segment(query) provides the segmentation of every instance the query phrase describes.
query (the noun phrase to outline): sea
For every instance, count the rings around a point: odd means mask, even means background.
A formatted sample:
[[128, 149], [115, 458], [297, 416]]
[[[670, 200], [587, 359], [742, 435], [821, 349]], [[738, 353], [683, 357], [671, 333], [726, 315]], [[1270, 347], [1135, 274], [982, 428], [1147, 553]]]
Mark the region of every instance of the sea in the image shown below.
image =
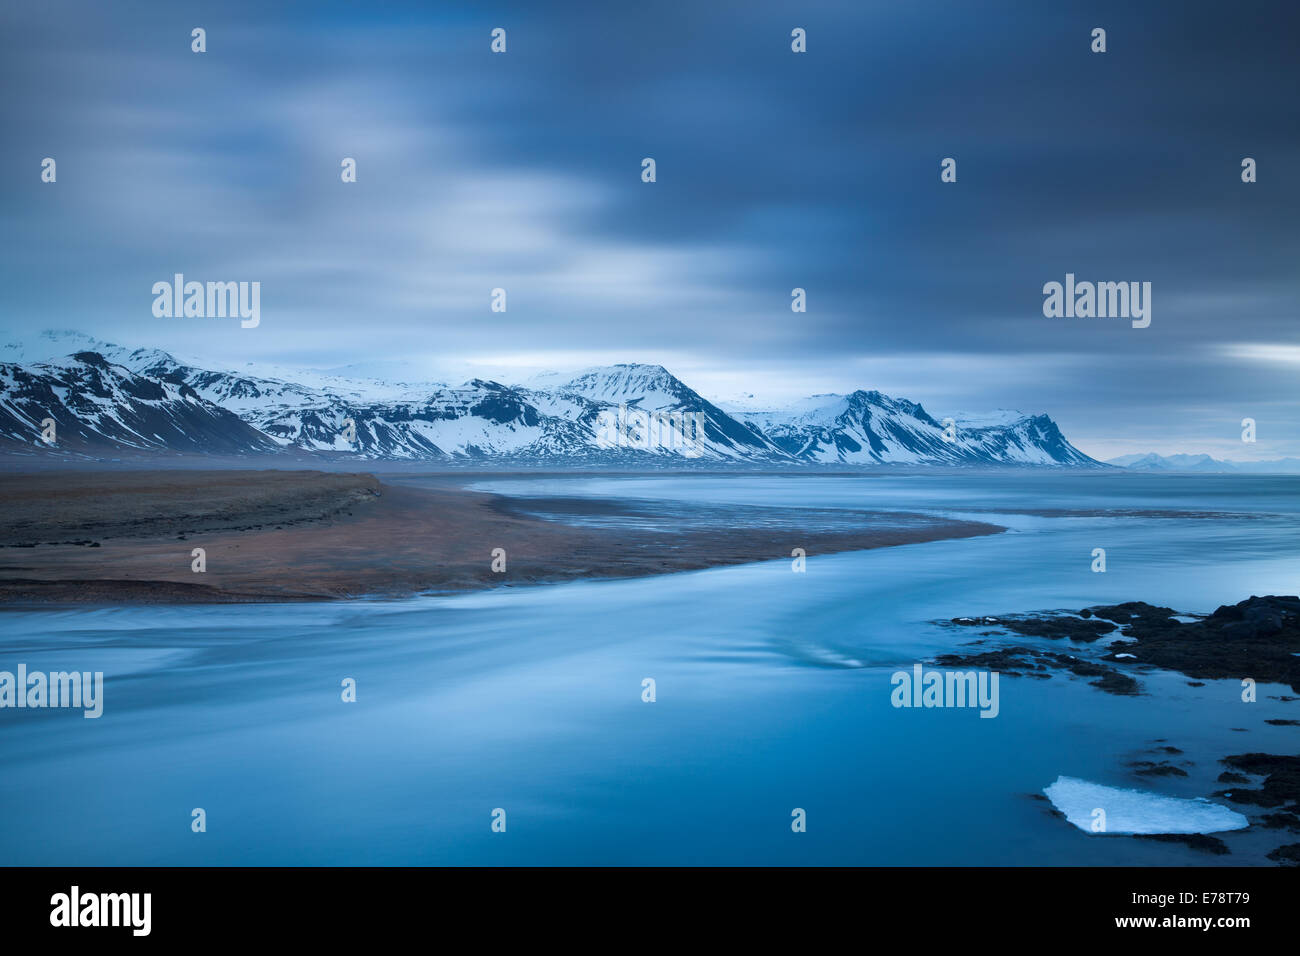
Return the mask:
[[[0, 670], [104, 672], [102, 717], [71, 709], [0, 710], [0, 864], [9, 865], [1203, 865], [1262, 864], [1284, 836], [1255, 827], [1218, 833], [1231, 852], [1225, 855], [1075, 825], [1082, 808], [1055, 807], [1044, 792], [1060, 779], [1125, 790], [1130, 816], [1151, 800], [1167, 818], [1172, 797], [1223, 805], [1220, 757], [1243, 752], [1299, 753], [1300, 729], [1265, 722], [1300, 717], [1291, 688], [1260, 683], [1255, 702], [1244, 702], [1239, 679], [1191, 682], [1177, 672], [1140, 672], [1141, 695], [1112, 696], [1067, 673], [1041, 679], [1000, 675], [998, 715], [989, 720], [974, 707], [895, 707], [894, 677], [945, 652], [987, 650], [1000, 640], [947, 621], [1139, 600], [1199, 615], [1258, 594], [1300, 594], [1300, 477], [1009, 472], [853, 475], [707, 474], [475, 478], [471, 487], [526, 500], [554, 496], [632, 501], [671, 528], [677, 513], [716, 504], [731, 524], [749, 507], [909, 512], [984, 521], [1007, 529], [995, 535], [824, 555], [792, 533], [789, 545], [767, 561], [693, 572], [392, 599], [284, 605], [124, 606], [0, 610]], [[1093, 646], [1016, 637], [1015, 642], [1086, 656], [1104, 652], [1105, 639]], [[1131, 763], [1170, 759], [1186, 776], [1139, 777]]]

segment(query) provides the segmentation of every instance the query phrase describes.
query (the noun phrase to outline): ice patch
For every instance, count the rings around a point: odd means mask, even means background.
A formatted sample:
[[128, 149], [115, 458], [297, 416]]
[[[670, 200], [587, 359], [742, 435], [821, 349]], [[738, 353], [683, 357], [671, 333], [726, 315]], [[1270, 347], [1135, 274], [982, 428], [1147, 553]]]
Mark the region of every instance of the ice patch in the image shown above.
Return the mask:
[[1170, 797], [1142, 791], [1111, 787], [1074, 778], [1061, 776], [1043, 791], [1068, 821], [1086, 832], [1093, 832], [1094, 809], [1101, 808], [1105, 813], [1105, 832], [1112, 834], [1212, 833], [1246, 828], [1250, 823], [1243, 815], [1202, 798], [1191, 799]]

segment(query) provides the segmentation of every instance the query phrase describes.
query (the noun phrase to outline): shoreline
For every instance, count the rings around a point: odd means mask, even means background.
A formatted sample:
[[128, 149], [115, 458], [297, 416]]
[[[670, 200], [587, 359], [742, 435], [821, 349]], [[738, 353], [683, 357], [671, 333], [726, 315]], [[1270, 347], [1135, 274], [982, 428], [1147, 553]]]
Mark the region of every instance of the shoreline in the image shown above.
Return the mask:
[[[519, 497], [464, 490], [470, 476], [433, 475], [424, 483], [385, 481], [369, 473], [302, 471], [168, 471], [54, 473], [0, 476], [0, 606], [33, 608], [101, 604], [269, 603], [391, 598], [589, 579], [641, 577], [793, 557], [794, 548], [818, 555], [1002, 533], [998, 525], [911, 513], [648, 503], [571, 497]], [[194, 571], [196, 547], [203, 550], [204, 571]]]

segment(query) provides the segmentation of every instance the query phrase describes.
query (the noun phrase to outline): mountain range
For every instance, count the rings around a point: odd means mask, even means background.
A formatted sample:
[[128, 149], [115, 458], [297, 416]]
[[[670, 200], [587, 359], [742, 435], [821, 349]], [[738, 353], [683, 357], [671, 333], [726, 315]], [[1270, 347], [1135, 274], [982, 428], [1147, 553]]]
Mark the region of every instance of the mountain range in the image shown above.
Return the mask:
[[[394, 382], [299, 370], [247, 373], [186, 363], [161, 350], [115, 345], [75, 332], [44, 332], [29, 344], [0, 345], [0, 449], [95, 456], [113, 452], [201, 452], [260, 456], [287, 450], [378, 460], [448, 462], [663, 464], [696, 463], [798, 464], [1106, 467], [1072, 446], [1049, 416], [1000, 412], [993, 416], [954, 415], [937, 421], [920, 404], [867, 390], [814, 396], [788, 408], [764, 409], [713, 405], [659, 365], [619, 364], [512, 386], [478, 378], [455, 387], [435, 382]], [[41, 439], [42, 423], [54, 420], [56, 441], [51, 445]]]
[[1218, 473], [1256, 473], [1261, 474], [1300, 473], [1300, 458], [1287, 458], [1265, 461], [1236, 461], [1216, 459], [1207, 454], [1192, 455], [1180, 454], [1165, 456], [1153, 453], [1127, 455], [1107, 460], [1108, 464], [1134, 471], [1159, 472]]

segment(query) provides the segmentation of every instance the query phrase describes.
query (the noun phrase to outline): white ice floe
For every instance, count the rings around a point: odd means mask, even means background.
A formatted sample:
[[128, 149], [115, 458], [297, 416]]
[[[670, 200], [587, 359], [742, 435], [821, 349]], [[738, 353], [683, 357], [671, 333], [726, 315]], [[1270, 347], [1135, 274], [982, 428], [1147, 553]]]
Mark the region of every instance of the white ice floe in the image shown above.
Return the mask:
[[[1201, 798], [1190, 799], [1170, 797], [1152, 793], [1097, 784], [1075, 778], [1061, 776], [1043, 791], [1068, 821], [1086, 832], [1103, 832], [1113, 834], [1163, 834], [1209, 833], [1246, 828], [1249, 824], [1246, 817], [1228, 808]], [[1093, 830], [1096, 809], [1104, 811], [1104, 831]]]

